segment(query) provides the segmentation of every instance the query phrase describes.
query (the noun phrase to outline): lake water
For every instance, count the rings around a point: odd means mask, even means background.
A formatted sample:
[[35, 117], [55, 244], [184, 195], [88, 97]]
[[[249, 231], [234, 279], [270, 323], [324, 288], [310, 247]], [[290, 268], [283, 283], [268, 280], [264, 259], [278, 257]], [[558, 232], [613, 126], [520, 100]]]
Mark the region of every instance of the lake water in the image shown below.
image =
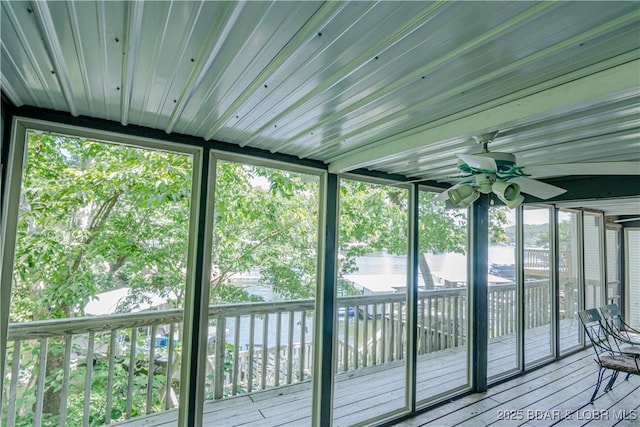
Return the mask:
[[[401, 285], [406, 279], [406, 269], [407, 263], [406, 256], [399, 256], [380, 253], [357, 258], [356, 263], [359, 269], [352, 277], [366, 284], [367, 280], [384, 279], [384, 278], [400, 280]], [[466, 257], [461, 254], [444, 253], [446, 254], [428, 255], [427, 258], [434, 274], [459, 275], [466, 277]], [[260, 296], [266, 301], [282, 301], [283, 299], [268, 286], [259, 285], [257, 271], [251, 274], [236, 278], [234, 282], [251, 294]], [[489, 251], [489, 264], [510, 265], [514, 263], [514, 248], [507, 246], [492, 246]], [[246, 349], [249, 345], [250, 329], [250, 318], [247, 316], [240, 319], [239, 344], [242, 349]], [[256, 317], [254, 327], [254, 346], [262, 345], [263, 327], [263, 319]], [[276, 341], [275, 327], [276, 323], [276, 314], [271, 314], [268, 320], [268, 330], [273, 332], [268, 334], [267, 346], [274, 346]], [[288, 335], [289, 313], [282, 313], [281, 321], [282, 327], [280, 340], [283, 345], [288, 342]], [[301, 336], [301, 313], [295, 313], [293, 341], [299, 343]], [[310, 341], [313, 336], [313, 316], [308, 315], [305, 320], [305, 341]], [[235, 325], [229, 320], [225, 333], [227, 342], [233, 342], [235, 331]], [[339, 323], [345, 322], [345, 318], [340, 318]]]

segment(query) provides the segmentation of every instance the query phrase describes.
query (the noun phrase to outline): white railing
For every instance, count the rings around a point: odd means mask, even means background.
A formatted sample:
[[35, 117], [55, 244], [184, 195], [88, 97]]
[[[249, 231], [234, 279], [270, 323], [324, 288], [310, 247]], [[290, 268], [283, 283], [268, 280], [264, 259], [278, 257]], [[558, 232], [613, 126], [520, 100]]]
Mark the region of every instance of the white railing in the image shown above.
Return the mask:
[[[2, 425], [42, 425], [54, 423], [61, 425], [101, 425], [173, 408], [178, 402], [180, 379], [182, 309], [167, 310], [11, 324], [8, 333], [7, 375], [2, 414]], [[206, 398], [216, 399], [310, 380], [312, 371], [314, 300], [221, 305], [209, 307], [209, 334], [206, 376]], [[338, 297], [336, 337], [337, 372], [346, 372], [404, 359], [406, 350], [407, 318], [406, 295], [402, 294]], [[419, 355], [467, 344], [467, 288], [453, 288], [419, 292], [417, 320], [418, 332], [417, 346]], [[516, 332], [515, 285], [489, 286], [489, 305], [490, 337]], [[550, 322], [547, 280], [527, 284], [526, 301], [528, 312], [525, 327], [530, 328]]]

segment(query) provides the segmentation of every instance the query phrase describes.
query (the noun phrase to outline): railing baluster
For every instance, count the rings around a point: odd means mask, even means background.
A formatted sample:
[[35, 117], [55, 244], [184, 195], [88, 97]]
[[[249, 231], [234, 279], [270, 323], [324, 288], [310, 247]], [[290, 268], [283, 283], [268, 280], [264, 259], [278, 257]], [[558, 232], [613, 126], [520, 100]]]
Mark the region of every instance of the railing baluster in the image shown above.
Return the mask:
[[426, 302], [427, 304], [427, 341], [426, 352], [428, 353], [432, 351], [433, 345], [433, 305], [432, 303], [433, 301], [431, 297], [429, 297]]
[[418, 354], [424, 354], [426, 349], [425, 346], [425, 299], [422, 297], [419, 301], [419, 332], [419, 337], [418, 341], [419, 345], [418, 349]]
[[491, 322], [492, 328], [490, 337], [492, 338], [497, 336], [498, 323], [499, 317], [499, 313], [497, 307], [497, 292], [491, 292], [490, 307], [492, 315], [491, 318]]
[[381, 363], [386, 363], [387, 347], [387, 342], [386, 338], [387, 330], [387, 317], [386, 312], [387, 312], [386, 308], [387, 304], [385, 301], [382, 305], [382, 311], [381, 315], [382, 325], [382, 330], [381, 335], [382, 333], [381, 358]]
[[403, 302], [398, 302], [398, 319], [397, 346], [398, 360], [402, 360], [404, 358], [403, 334]]
[[254, 357], [254, 346], [255, 324], [255, 314], [251, 314], [250, 319], [249, 342], [249, 362], [247, 380], [247, 392], [251, 392], [253, 388], [253, 379]]
[[372, 365], [377, 365], [377, 341], [378, 327], [377, 323], [378, 317], [377, 312], [378, 314], [378, 305], [377, 303], [373, 305], [373, 317], [372, 350]]
[[263, 316], [263, 327], [262, 346], [261, 381], [261, 389], [266, 389], [267, 373], [268, 368], [269, 364], [268, 343], [269, 329], [269, 315], [268, 313]]
[[280, 364], [281, 346], [282, 312], [278, 311], [276, 318], [276, 347], [274, 365], [274, 384], [276, 387], [280, 385]]
[[239, 362], [239, 340], [240, 334], [241, 320], [240, 316], [235, 316], [234, 331], [234, 348], [233, 352], [232, 385], [231, 393], [234, 397], [238, 392], [238, 378], [239, 374], [238, 370]]
[[368, 312], [368, 306], [366, 303], [363, 307], [363, 318], [364, 316], [363, 325], [363, 367], [368, 367], [368, 343], [369, 339], [368, 328], [369, 319]]
[[354, 304], [354, 363], [354, 369], [358, 369], [360, 365], [360, 360], [359, 341], [360, 343], [359, 336], [360, 331], [359, 324], [360, 320], [359, 311], [359, 306]]
[[453, 347], [458, 347], [460, 344], [459, 323], [459, 298], [456, 294], [453, 298], [453, 304], [454, 312], [453, 317], [454, 321], [453, 330]]
[[349, 315], [349, 306], [345, 306], [344, 325], [344, 333], [343, 356], [343, 371], [347, 372], [349, 367], [349, 322], [350, 324]]
[[95, 334], [94, 332], [90, 332], [88, 337], [89, 339], [86, 358], [86, 364], [85, 387], [84, 396], [85, 394], [83, 409], [83, 425], [88, 425], [89, 421], [90, 411], [90, 404], [92, 379], [94, 350]]
[[512, 291], [506, 291], [502, 294], [505, 296], [501, 299], [502, 309], [504, 314], [502, 335], [506, 335], [511, 334], [511, 308], [509, 303], [507, 302], [514, 301], [515, 303], [515, 299], [512, 299]]
[[289, 311], [289, 327], [288, 336], [287, 359], [287, 384], [291, 384], [293, 379], [293, 346], [294, 324], [295, 320], [294, 311]]
[[72, 338], [71, 334], [67, 334], [65, 337], [64, 365], [63, 372], [63, 380], [61, 392], [60, 403], [60, 426], [64, 426], [66, 422], [66, 418], [68, 398], [68, 394], [70, 378], [70, 364], [71, 356]]
[[451, 324], [451, 317], [449, 301], [450, 303], [449, 297], [443, 296], [443, 320], [444, 324], [441, 344], [443, 349], [447, 349], [449, 345], [449, 339]]
[[36, 394], [34, 426], [39, 427], [42, 425], [43, 408], [44, 398], [44, 392], [46, 384], [46, 370], [48, 350], [48, 338], [44, 338], [40, 340], [39, 349], [40, 353], [39, 355], [38, 370]]
[[117, 330], [111, 330], [110, 339], [108, 359], [108, 371], [106, 396], [105, 417], [105, 424], [111, 424], [111, 413], [113, 401], [113, 387], [114, 379], [115, 361], [116, 345]]
[[9, 426], [15, 425], [16, 406], [19, 374], [20, 370], [21, 350], [21, 341], [15, 339], [13, 349], [12, 366], [8, 405], [8, 414], [7, 421]]
[[504, 333], [503, 327], [504, 317], [504, 313], [502, 305], [502, 302], [504, 298], [504, 291], [498, 291], [496, 295], [497, 296], [496, 301], [496, 310], [498, 314], [498, 321], [496, 337], [501, 337]]
[[177, 404], [173, 399], [173, 369], [175, 345], [174, 341], [175, 331], [175, 324], [171, 323], [169, 327], [169, 340], [168, 344], [167, 367], [166, 377], [165, 394], [165, 409], [169, 409]]
[[510, 334], [515, 333], [514, 320], [514, 316], [512, 308], [516, 305], [515, 293], [515, 289], [512, 291], [508, 291], [508, 297], [503, 302], [508, 318], [506, 325], [507, 331], [506, 329], [505, 334]]
[[452, 314], [452, 300], [448, 295], [443, 298], [443, 304], [445, 309], [446, 321], [446, 331], [444, 343], [444, 348], [447, 349], [451, 347], [452, 323], [453, 323]]
[[395, 315], [395, 303], [391, 301], [390, 306], [390, 335], [389, 342], [390, 348], [389, 357], [388, 361], [392, 361], [396, 360], [395, 347], [395, 334], [396, 330]]
[[215, 362], [213, 376], [214, 374], [214, 399], [222, 399], [224, 394], [224, 390], [225, 376], [224, 369], [226, 353], [225, 343], [226, 327], [226, 317], [221, 316], [216, 319], [216, 327]]
[[299, 381], [304, 381], [305, 361], [305, 343], [306, 337], [305, 339], [306, 325], [306, 312], [304, 309], [301, 313], [301, 337], [300, 341], [301, 345], [299, 359], [300, 357], [300, 364]]
[[434, 332], [433, 343], [433, 351], [443, 350], [440, 346], [440, 341], [442, 337], [442, 317], [440, 314], [440, 298], [434, 298], [435, 322], [434, 328], [435, 328]]
[[151, 414], [152, 402], [153, 380], [153, 373], [155, 369], [155, 354], [157, 326], [153, 325], [151, 329], [150, 338], [150, 344], [149, 351], [147, 380], [146, 403], [146, 414]]
[[125, 415], [126, 419], [130, 419], [132, 412], [132, 400], [133, 392], [134, 374], [136, 367], [136, 358], [137, 336], [137, 328], [133, 326], [131, 333], [130, 346], [128, 379], [127, 392], [127, 396], [126, 411]]

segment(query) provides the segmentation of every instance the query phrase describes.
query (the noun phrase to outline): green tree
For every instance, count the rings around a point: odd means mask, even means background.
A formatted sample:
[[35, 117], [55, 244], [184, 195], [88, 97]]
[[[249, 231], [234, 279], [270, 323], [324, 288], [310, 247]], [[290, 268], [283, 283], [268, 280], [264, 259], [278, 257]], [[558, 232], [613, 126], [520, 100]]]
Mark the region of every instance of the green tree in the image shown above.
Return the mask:
[[[251, 166], [230, 162], [220, 162], [218, 166], [213, 244], [212, 303], [228, 303], [233, 296], [237, 297], [242, 290], [230, 284], [232, 274], [248, 272], [253, 269], [259, 269], [262, 284], [272, 286], [274, 291], [287, 299], [315, 297], [317, 248], [318, 192], [318, 178], [312, 176], [267, 168]], [[242, 294], [241, 299], [252, 298]]]
[[127, 286], [140, 290], [139, 298], [149, 297], [144, 293], [151, 290], [162, 296], [183, 293], [190, 197], [191, 159], [185, 156], [44, 134], [30, 133], [18, 228], [14, 288], [12, 299], [12, 317], [13, 321], [73, 317], [79, 315], [90, 298], [101, 291]]

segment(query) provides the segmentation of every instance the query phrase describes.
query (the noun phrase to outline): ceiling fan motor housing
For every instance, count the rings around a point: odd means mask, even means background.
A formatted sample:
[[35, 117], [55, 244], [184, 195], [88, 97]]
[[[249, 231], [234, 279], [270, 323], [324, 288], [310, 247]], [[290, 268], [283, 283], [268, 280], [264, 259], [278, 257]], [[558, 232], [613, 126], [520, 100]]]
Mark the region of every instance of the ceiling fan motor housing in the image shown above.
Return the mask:
[[[484, 152], [474, 155], [477, 156], [488, 157], [493, 158], [497, 166], [497, 172], [507, 172], [514, 168], [516, 164], [516, 159], [515, 155], [511, 153], [497, 152]], [[463, 160], [458, 160], [458, 167], [462, 172], [469, 173], [475, 171], [470, 167]]]

